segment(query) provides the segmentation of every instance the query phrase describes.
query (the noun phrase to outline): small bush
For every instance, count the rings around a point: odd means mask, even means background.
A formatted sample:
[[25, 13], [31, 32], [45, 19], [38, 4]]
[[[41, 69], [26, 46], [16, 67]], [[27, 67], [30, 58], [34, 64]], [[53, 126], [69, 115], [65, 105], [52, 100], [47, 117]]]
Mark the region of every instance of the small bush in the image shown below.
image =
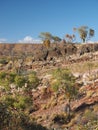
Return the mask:
[[26, 82], [26, 78], [23, 76], [18, 76], [18, 74], [15, 78], [15, 83], [17, 86], [18, 87], [23, 87], [24, 86]]
[[34, 73], [32, 73], [28, 75], [28, 82], [29, 86], [28, 84], [29, 88], [35, 88], [39, 85], [39, 81], [40, 81], [36, 75], [36, 73], [32, 72]]
[[51, 86], [53, 89], [53, 90], [57, 92], [58, 91], [62, 89], [65, 93], [65, 96], [70, 99], [73, 99], [77, 96], [78, 90], [75, 86], [75, 81], [76, 79], [75, 78], [70, 71], [71, 70], [65, 69], [58, 69], [54, 71], [53, 74], [53, 80], [51, 82]]
[[3, 128], [7, 128], [9, 124], [9, 122], [11, 119], [11, 113], [8, 109], [8, 106], [3, 103], [5, 102], [0, 102], [0, 130], [3, 130]]
[[4, 103], [6, 102], [2, 102], [2, 104], [0, 101], [0, 130], [47, 130], [46, 128], [42, 126], [37, 124], [37, 123], [30, 119], [30, 117], [23, 112], [16, 111], [12, 109], [9, 109], [11, 108]]
[[10, 73], [9, 74], [8, 79], [10, 83], [14, 83], [15, 82], [15, 78], [17, 75], [17, 74], [12, 72]]
[[3, 64], [4, 65], [8, 63], [9, 62], [5, 59], [0, 59], [0, 64]]
[[17, 100], [11, 95], [5, 95], [0, 99], [9, 107], [14, 107], [14, 102]]
[[28, 96], [23, 95], [25, 96], [22, 95], [17, 95], [16, 98], [16, 100], [13, 105], [15, 105], [13, 106], [17, 109], [23, 110], [27, 108], [33, 104], [31, 103], [33, 103], [31, 98]]
[[53, 115], [52, 120], [54, 123], [58, 123], [63, 124], [67, 123], [67, 118], [66, 114], [62, 113], [64, 114], [59, 114]]
[[7, 74], [6, 72], [0, 72], [0, 80], [4, 80]]

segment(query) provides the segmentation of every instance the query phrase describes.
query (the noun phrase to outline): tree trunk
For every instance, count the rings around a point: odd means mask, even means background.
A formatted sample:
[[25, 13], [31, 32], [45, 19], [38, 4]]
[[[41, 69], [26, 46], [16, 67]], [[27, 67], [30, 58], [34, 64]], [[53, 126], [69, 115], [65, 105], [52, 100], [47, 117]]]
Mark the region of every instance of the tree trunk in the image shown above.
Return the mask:
[[83, 42], [84, 44], [86, 40], [85, 39], [81, 39], [83, 40]]

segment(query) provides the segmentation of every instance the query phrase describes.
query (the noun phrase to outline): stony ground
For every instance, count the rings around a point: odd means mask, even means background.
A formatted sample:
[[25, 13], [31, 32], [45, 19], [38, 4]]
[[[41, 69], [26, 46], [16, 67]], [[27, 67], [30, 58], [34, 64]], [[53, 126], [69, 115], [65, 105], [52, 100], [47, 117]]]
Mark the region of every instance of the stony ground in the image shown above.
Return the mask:
[[[53, 122], [53, 117], [56, 115], [65, 114], [64, 111], [64, 109], [66, 105], [66, 100], [64, 97], [64, 93], [59, 94], [58, 98], [56, 100], [54, 93], [47, 89], [47, 93], [43, 95], [43, 88], [45, 87], [49, 88], [49, 85], [48, 87], [47, 83], [51, 78], [51, 71], [59, 67], [64, 68], [68, 67], [70, 68], [69, 64], [64, 64], [64, 62], [58, 61], [55, 66], [51, 65], [48, 64], [41, 69], [37, 68], [40, 70], [38, 72], [36, 68], [36, 70], [38, 73], [39, 78], [43, 79], [42, 80], [42, 85], [39, 86], [39, 90], [33, 92], [33, 95], [35, 106], [37, 106], [37, 110], [32, 113], [31, 116], [35, 118], [36, 118], [37, 122], [49, 128], [51, 126], [56, 128], [58, 125], [54, 123]], [[75, 100], [71, 102], [71, 109], [73, 114], [74, 112], [74, 117], [72, 118], [70, 122], [63, 124], [58, 124], [65, 128], [70, 127], [68, 128], [73, 128], [74, 122], [78, 122], [78, 120], [77, 116], [83, 115], [84, 111], [88, 110], [91, 108], [93, 109], [96, 114], [98, 120], [98, 110], [97, 112], [98, 104], [98, 85], [97, 76], [95, 80], [89, 80], [89, 72], [88, 70], [81, 72], [77, 70], [77, 73], [76, 70], [72, 69], [74, 75], [78, 78], [80, 78], [76, 81], [81, 82], [83, 82], [83, 85], [81, 86], [79, 91], [81, 96], [79, 97]], [[82, 67], [81, 63], [84, 64], [89, 61], [83, 61], [85, 62], [79, 61], [81, 62], [76, 61], [71, 63], [71, 67], [78, 65], [81, 65], [81, 69]], [[91, 69], [91, 75], [97, 75], [98, 70], [97, 67], [95, 67]], [[91, 63], [97, 64], [95, 59], [90, 60], [92, 61]], [[82, 121], [82, 116], [81, 119]]]
[[[37, 89], [32, 91], [32, 96], [34, 104], [33, 103], [34, 109], [30, 111], [30, 116], [36, 120], [38, 124], [40, 124], [49, 128], [60, 128], [58, 127], [65, 128], [71, 128], [68, 130], [77, 130], [73, 127], [79, 124], [85, 125], [88, 121], [86, 117], [84, 121], [85, 113], [91, 113], [86, 116], [91, 116], [95, 114], [94, 119], [96, 118], [97, 120], [98, 121], [98, 51], [96, 51], [92, 53], [86, 53], [86, 51], [91, 49], [91, 48], [87, 46], [85, 51], [85, 46], [81, 49], [84, 54], [80, 55], [80, 53], [74, 53], [70, 47], [68, 49], [71, 54], [66, 56], [63, 55], [63, 49], [61, 49], [62, 55], [58, 57], [59, 51], [59, 49], [51, 49], [48, 51], [48, 55], [47, 60], [43, 60], [44, 55], [38, 45], [36, 46], [29, 45], [27, 51], [31, 50], [30, 51], [31, 54], [32, 52], [32, 48], [36, 50], [36, 54], [38, 53], [38, 57], [35, 57], [30, 55], [29, 59], [26, 57], [27, 58], [24, 64], [25, 71], [32, 72], [30, 71], [35, 71], [41, 82]], [[51, 72], [58, 68], [69, 68], [77, 79], [77, 84], [82, 84], [79, 89], [79, 97], [71, 102], [70, 106], [71, 108], [71, 112], [72, 116], [69, 122], [62, 123], [58, 121], [54, 123], [54, 118], [57, 114], [58, 115], [66, 117], [65, 107], [67, 103], [67, 99], [65, 97], [63, 92], [59, 93], [58, 97], [56, 97], [55, 93], [50, 89], [50, 85], [49, 83], [51, 80]], [[15, 48], [13, 49], [20, 52], [23, 47], [21, 44], [21, 48], [17, 45], [11, 47], [6, 45], [5, 46], [4, 52], [0, 51], [1, 55], [10, 54], [7, 52], [11, 50], [9, 49]], [[0, 64], [0, 68], [1, 72], [2, 70], [11, 71], [12, 67], [11, 68], [12, 61], [11, 63], [9, 62], [4, 65]], [[20, 61], [16, 60], [15, 64], [16, 68], [20, 66]], [[76, 50], [75, 46], [72, 45], [72, 48]], [[97, 125], [94, 127], [98, 128], [98, 123], [97, 121]], [[40, 49], [40, 53], [39, 54], [38, 52], [38, 48]], [[24, 51], [26, 49], [25, 45], [24, 47]], [[98, 50], [98, 46], [96, 46], [96, 47]], [[93, 128], [90, 130], [94, 130]], [[4, 48], [4, 46], [1, 47]], [[45, 54], [46, 56], [46, 51]]]

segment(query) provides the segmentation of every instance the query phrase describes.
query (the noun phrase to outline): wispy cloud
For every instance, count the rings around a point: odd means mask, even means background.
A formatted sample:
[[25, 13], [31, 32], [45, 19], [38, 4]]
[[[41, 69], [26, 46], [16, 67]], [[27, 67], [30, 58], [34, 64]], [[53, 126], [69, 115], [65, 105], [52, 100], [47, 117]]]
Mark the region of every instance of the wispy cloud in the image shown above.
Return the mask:
[[19, 43], [41, 43], [42, 41], [38, 39], [35, 39], [30, 36], [27, 36], [22, 39], [17, 42]]
[[7, 43], [7, 39], [3, 38], [0, 38], [0, 43]]

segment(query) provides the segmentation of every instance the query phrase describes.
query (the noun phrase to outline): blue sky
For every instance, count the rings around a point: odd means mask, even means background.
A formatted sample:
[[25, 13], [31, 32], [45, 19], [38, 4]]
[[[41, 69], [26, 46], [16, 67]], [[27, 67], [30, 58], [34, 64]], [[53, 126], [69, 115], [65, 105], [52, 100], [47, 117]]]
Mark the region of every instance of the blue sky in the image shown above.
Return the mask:
[[[62, 38], [64, 38], [65, 34], [73, 34], [73, 27], [79, 27], [83, 25], [87, 25], [89, 27], [94, 29], [95, 31], [95, 36], [90, 40], [97, 41], [98, 41], [98, 0], [0, 0], [0, 42], [25, 42], [36, 41], [40, 38], [38, 38], [40, 32], [49, 32], [53, 35], [56, 35]], [[79, 36], [80, 35], [76, 34], [77, 38], [77, 41], [80, 41]]]

